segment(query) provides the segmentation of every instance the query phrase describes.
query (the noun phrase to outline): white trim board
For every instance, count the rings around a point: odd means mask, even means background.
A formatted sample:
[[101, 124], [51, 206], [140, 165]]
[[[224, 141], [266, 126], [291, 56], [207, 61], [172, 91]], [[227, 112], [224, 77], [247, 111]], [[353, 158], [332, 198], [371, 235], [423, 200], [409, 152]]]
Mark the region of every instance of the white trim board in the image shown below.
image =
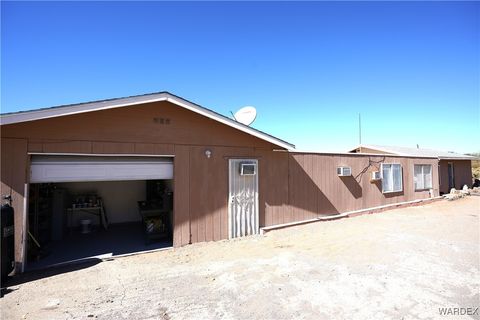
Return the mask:
[[326, 215], [322, 215], [316, 218], [287, 223], [274, 225], [260, 228], [261, 234], [264, 235], [268, 232], [281, 229], [312, 223], [316, 222], [336, 220], [362, 214], [373, 213], [377, 210], [390, 209], [401, 208], [399, 207], [407, 206], [411, 204], [427, 202], [439, 200], [443, 198], [443, 196], [436, 196], [433, 197], [408, 201], [373, 207], [351, 211], [346, 212], [337, 214]]

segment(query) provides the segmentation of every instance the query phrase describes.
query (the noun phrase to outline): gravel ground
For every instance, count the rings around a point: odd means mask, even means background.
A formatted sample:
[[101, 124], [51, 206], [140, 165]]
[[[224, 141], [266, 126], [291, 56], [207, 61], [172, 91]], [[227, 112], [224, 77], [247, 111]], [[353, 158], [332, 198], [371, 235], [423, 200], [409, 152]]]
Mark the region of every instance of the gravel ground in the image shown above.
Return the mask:
[[475, 308], [480, 306], [479, 233], [480, 197], [473, 196], [451, 202], [441, 201], [423, 206], [392, 210], [387, 212], [301, 226], [273, 232], [265, 236], [250, 237], [238, 240], [198, 244], [170, 250], [127, 257], [20, 277], [0, 302], [2, 319], [281, 319], [480, 319], [479, 315], [441, 316], [438, 309], [444, 307]]

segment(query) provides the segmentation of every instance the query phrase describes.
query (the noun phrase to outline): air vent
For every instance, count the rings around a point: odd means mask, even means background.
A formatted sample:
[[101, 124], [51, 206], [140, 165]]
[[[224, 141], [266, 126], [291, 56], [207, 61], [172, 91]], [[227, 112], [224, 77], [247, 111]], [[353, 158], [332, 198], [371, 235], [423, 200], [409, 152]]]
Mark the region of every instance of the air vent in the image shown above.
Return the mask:
[[255, 175], [256, 173], [256, 164], [254, 163], [241, 163], [240, 166], [240, 175]]
[[372, 181], [381, 180], [381, 175], [380, 171], [373, 171], [371, 177], [371, 179]]

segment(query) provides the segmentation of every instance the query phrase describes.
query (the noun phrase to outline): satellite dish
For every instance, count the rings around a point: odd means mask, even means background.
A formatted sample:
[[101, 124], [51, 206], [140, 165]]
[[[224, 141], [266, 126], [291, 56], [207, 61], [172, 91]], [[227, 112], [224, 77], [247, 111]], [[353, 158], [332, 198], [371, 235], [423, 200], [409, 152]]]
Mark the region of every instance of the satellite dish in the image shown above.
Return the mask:
[[251, 106], [245, 106], [239, 110], [234, 114], [234, 118], [236, 121], [248, 126], [249, 125], [255, 121], [257, 114], [255, 107]]

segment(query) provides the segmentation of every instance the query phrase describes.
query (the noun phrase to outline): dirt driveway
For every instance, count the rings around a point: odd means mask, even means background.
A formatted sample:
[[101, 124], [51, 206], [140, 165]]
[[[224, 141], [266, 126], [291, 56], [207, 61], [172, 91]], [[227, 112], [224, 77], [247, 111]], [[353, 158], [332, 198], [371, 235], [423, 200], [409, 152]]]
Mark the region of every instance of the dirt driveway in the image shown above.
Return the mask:
[[470, 197], [451, 202], [441, 201], [424, 206], [393, 210], [377, 214], [307, 225], [273, 232], [264, 237], [260, 236], [231, 241], [193, 245], [177, 249], [116, 259], [73, 270], [59, 270], [42, 278], [10, 287], [10, 291], [0, 302], [3, 319], [245, 319], [439, 319], [465, 319], [478, 316], [440, 316], [439, 307], [479, 307], [480, 267], [479, 255], [480, 245], [479, 233], [480, 197]]

